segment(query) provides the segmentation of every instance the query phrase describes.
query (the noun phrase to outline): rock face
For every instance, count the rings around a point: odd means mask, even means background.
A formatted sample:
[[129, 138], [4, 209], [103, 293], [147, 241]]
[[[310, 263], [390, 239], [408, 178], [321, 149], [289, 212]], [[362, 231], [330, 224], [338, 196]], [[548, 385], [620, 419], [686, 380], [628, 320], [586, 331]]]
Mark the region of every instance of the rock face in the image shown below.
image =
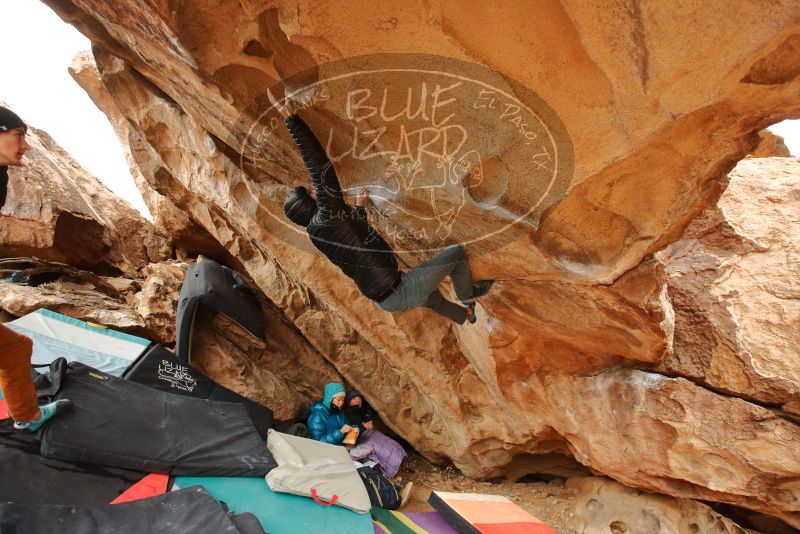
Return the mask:
[[129, 297], [130, 304], [143, 319], [148, 329], [150, 339], [168, 345], [174, 345], [176, 333], [176, 312], [179, 299], [181, 286], [188, 267], [187, 262], [171, 261], [154, 264], [150, 264], [143, 269], [144, 280], [140, 286], [140, 290]]
[[659, 366], [665, 373], [682, 375], [725, 393], [800, 414], [800, 372], [797, 349], [800, 345], [800, 276], [800, 159], [794, 158], [744, 159], [731, 174], [729, 186], [715, 208], [708, 210], [688, 227], [684, 237], [659, 254], [666, 266], [669, 292], [675, 314], [674, 352]]
[[10, 167], [7, 199], [0, 212], [0, 255], [5, 257], [34, 255], [48, 260], [59, 261], [98, 272], [131, 274], [151, 261], [160, 261], [170, 256], [165, 237], [155, 231], [155, 227], [126, 203], [117, 197], [62, 150], [47, 133], [32, 127], [28, 131], [28, 139], [31, 149], [26, 156], [24, 167]]
[[137, 335], [145, 334], [145, 325], [141, 318], [122, 301], [111, 298], [93, 288], [67, 282], [35, 287], [4, 282], [0, 282], [0, 308], [17, 317], [29, 314], [40, 308], [44, 308], [82, 320], [104, 325]]
[[782, 137], [774, 134], [768, 130], [764, 130], [759, 133], [760, 141], [755, 150], [751, 153], [749, 157], [759, 158], [770, 157], [787, 157], [792, 156]]
[[575, 529], [580, 534], [598, 534], [602, 533], [621, 534], [627, 533], [646, 534], [746, 534], [745, 530], [715, 512], [707, 506], [688, 499], [672, 499], [661, 496], [639, 492], [606, 479], [588, 478], [574, 478], [567, 481], [566, 488], [575, 491], [577, 495], [575, 509], [576, 520]]
[[[203, 7], [162, 3], [44, 0], [91, 39], [105, 96], [83, 83], [98, 102], [112, 100], [128, 128], [123, 140], [148, 186], [216, 240], [230, 257], [224, 262], [246, 273], [316, 357], [364, 393], [388, 425], [433, 461], [450, 460], [468, 476], [487, 478], [514, 471], [531, 454], [562, 453], [629, 485], [684, 497], [722, 501], [770, 513], [800, 526], [800, 426], [758, 403], [793, 404], [794, 372], [781, 370], [796, 350], [782, 345], [781, 336], [757, 336], [773, 345], [763, 361], [733, 365], [732, 358], [756, 346], [741, 341], [728, 352], [688, 349], [674, 330], [684, 304], [672, 305], [675, 271], [651, 255], [679, 239], [690, 221], [717, 201], [736, 162], [756, 148], [759, 130], [799, 111], [800, 17], [796, 2], [691, 2], [680, 9], [661, 3], [518, 2], [501, 7], [425, 2], [366, 7], [344, 2], [225, 0]], [[290, 186], [309, 183], [295, 149], [263, 92], [279, 82], [306, 107], [301, 112], [331, 152], [345, 189], [371, 188], [370, 218], [410, 267], [450, 242], [466, 242], [475, 277], [502, 280], [478, 308], [478, 325], [455, 326], [423, 309], [395, 315], [378, 310], [283, 217], [281, 204]], [[731, 329], [710, 326], [708, 339], [724, 341]], [[720, 376], [717, 363], [742, 372], [736, 377]]]
[[192, 359], [199, 367], [217, 382], [271, 408], [276, 420], [285, 421], [305, 418], [309, 405], [322, 397], [324, 384], [333, 381], [342, 382], [342, 378], [333, 367], [312, 351], [299, 333], [281, 327], [279, 318], [273, 311], [266, 314], [268, 335], [266, 341], [257, 339], [223, 315], [219, 314], [214, 317], [201, 316], [195, 326], [196, 337], [193, 343]]
[[[138, 162], [141, 161], [143, 165], [154, 162], [153, 158], [147, 156], [136, 158], [132, 152], [136, 150], [148, 150], [142, 142], [136, 129], [131, 126], [116, 104], [100, 79], [92, 53], [82, 52], [75, 57], [69, 71], [75, 81], [83, 87], [87, 93], [92, 95], [97, 106], [106, 114], [119, 137], [134, 180], [154, 218], [155, 225], [169, 236], [172, 245], [181, 253], [227, 259], [227, 253], [213, 237], [200, 225], [190, 219], [186, 213], [177, 208], [169, 198], [158, 193], [146, 180]], [[154, 175], [157, 169], [145, 168], [149, 175]]]

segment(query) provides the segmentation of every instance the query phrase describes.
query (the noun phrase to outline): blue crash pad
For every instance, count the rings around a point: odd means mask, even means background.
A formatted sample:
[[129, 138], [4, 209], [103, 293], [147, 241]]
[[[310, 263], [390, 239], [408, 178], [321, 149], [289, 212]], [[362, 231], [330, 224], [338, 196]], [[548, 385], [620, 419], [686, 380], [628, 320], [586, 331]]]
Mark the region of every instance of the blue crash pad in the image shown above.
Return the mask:
[[184, 488], [195, 485], [201, 485], [216, 499], [223, 502], [235, 513], [251, 512], [259, 519], [265, 531], [271, 534], [291, 534], [324, 532], [328, 534], [374, 534], [373, 522], [370, 514], [360, 514], [339, 506], [322, 506], [316, 503], [310, 498], [271, 491], [264, 478], [206, 477], [176, 477], [174, 486]]

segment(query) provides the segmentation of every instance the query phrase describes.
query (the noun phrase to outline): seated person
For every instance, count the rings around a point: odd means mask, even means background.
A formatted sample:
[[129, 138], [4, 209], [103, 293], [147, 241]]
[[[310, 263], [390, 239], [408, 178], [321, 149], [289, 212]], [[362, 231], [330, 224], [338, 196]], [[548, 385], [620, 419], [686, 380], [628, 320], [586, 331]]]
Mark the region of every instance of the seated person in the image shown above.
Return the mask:
[[360, 431], [367, 429], [372, 430], [374, 427], [373, 422], [375, 415], [371, 408], [365, 404], [359, 392], [354, 389], [347, 394], [344, 410], [346, 416], [350, 424], [358, 427]]
[[342, 408], [345, 402], [345, 389], [342, 384], [332, 382], [325, 385], [323, 400], [315, 403], [309, 408], [308, 429], [311, 438], [323, 442], [336, 445], [341, 445], [347, 433], [353, 428], [348, 423]]
[[379, 431], [374, 429], [374, 413], [363, 400], [359, 392], [351, 391], [347, 396], [347, 403], [344, 409], [349, 424], [358, 426], [363, 429], [358, 438], [357, 445], [363, 450], [367, 447], [370, 451], [368, 458], [380, 465], [382, 473], [389, 478], [393, 478], [399, 470], [403, 460], [407, 455], [402, 446], [395, 440]]

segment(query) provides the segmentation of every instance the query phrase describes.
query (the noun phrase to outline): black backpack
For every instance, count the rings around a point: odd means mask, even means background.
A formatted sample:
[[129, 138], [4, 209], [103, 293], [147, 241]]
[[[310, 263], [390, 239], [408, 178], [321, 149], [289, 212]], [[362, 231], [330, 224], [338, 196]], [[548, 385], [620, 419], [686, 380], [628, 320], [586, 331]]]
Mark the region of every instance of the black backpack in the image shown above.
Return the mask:
[[398, 488], [377, 469], [368, 466], [364, 466], [357, 469], [360, 476], [369, 496], [372, 506], [391, 510], [399, 507], [401, 501]]

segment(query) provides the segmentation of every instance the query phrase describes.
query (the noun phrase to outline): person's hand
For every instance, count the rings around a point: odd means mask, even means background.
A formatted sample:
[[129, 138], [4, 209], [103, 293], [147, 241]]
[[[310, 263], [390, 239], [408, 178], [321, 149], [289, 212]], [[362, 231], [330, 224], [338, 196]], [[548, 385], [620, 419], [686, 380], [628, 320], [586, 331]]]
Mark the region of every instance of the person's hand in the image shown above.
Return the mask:
[[271, 103], [278, 111], [283, 116], [287, 118], [295, 113], [295, 106], [293, 101], [286, 97], [280, 100], [277, 99], [272, 92], [271, 89], [267, 89], [268, 96]]
[[369, 193], [367, 189], [361, 189], [359, 193], [355, 202], [356, 206], [364, 208], [367, 204], [369, 200]]
[[353, 428], [349, 425], [346, 424], [341, 427], [340, 432], [343, 434], [345, 434], [351, 431], [352, 429]]
[[372, 430], [374, 427], [374, 425], [372, 421], [367, 421], [363, 423], [364, 428], [367, 429]]

